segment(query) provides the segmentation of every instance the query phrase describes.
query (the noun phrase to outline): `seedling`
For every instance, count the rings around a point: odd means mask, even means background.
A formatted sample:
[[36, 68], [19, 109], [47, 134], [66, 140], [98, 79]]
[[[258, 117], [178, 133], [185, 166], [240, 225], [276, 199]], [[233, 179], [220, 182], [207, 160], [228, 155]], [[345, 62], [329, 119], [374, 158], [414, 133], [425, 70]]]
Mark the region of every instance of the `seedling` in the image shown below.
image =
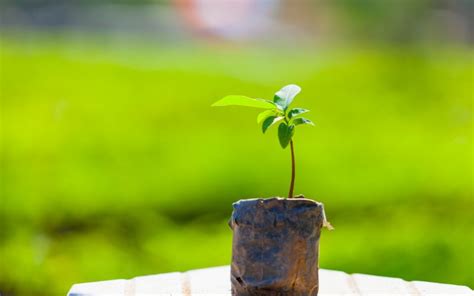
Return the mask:
[[278, 136], [280, 145], [284, 150], [289, 144], [291, 151], [291, 167], [292, 173], [288, 198], [292, 198], [293, 194], [295, 178], [295, 157], [293, 139], [296, 126], [305, 124], [314, 125], [314, 123], [310, 120], [299, 116], [304, 113], [309, 112], [309, 110], [301, 108], [297, 108], [289, 109], [289, 107], [295, 97], [301, 90], [299, 86], [292, 84], [284, 87], [275, 93], [273, 101], [257, 98], [251, 98], [246, 96], [236, 95], [229, 95], [214, 103], [212, 106], [243, 106], [268, 109], [258, 114], [257, 119], [258, 124], [261, 124], [262, 132], [265, 133], [269, 128], [277, 123], [280, 123], [278, 127]]

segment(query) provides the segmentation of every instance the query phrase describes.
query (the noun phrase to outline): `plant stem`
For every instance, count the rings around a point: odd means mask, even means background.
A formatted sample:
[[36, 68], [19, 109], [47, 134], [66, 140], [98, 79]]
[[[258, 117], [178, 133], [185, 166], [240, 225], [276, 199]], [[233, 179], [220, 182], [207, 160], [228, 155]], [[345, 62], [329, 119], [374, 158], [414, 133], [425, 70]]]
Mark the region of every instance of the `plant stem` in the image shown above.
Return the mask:
[[290, 140], [291, 156], [292, 164], [291, 168], [292, 170], [290, 186], [288, 197], [289, 198], [293, 198], [293, 194], [295, 178], [295, 162], [294, 149], [293, 140]]

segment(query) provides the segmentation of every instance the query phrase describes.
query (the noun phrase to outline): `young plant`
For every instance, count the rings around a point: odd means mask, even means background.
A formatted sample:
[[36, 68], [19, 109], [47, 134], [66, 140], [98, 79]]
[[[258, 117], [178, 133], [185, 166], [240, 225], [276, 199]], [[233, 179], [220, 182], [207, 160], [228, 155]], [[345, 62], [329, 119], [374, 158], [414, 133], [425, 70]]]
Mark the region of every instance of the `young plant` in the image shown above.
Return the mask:
[[257, 98], [251, 98], [246, 96], [236, 95], [229, 95], [214, 103], [212, 106], [243, 106], [268, 109], [257, 115], [257, 122], [262, 125], [262, 132], [264, 133], [272, 126], [279, 122], [278, 131], [278, 136], [281, 147], [284, 149], [289, 145], [291, 150], [291, 180], [288, 198], [292, 198], [293, 194], [295, 178], [295, 157], [293, 139], [296, 126], [305, 124], [314, 125], [312, 121], [308, 119], [299, 116], [304, 113], [309, 112], [309, 110], [301, 108], [294, 108], [290, 109], [289, 107], [295, 97], [301, 90], [299, 86], [292, 84], [284, 87], [274, 94], [273, 101]]

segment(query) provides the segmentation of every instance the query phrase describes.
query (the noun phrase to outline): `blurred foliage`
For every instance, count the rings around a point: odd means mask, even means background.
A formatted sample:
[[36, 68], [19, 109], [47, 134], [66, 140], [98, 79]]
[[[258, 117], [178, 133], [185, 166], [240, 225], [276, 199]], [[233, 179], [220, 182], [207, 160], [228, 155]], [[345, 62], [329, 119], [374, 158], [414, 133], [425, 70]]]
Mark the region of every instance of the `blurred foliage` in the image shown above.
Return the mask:
[[211, 109], [210, 104], [226, 94], [243, 94], [270, 99], [277, 87], [294, 82], [302, 86], [299, 102], [310, 109], [316, 128], [298, 130], [295, 136], [297, 164], [296, 193], [324, 202], [328, 216], [336, 230], [322, 234], [320, 267], [422, 280], [474, 285], [473, 265], [472, 168], [472, 92], [473, 55], [471, 50], [459, 48], [436, 49], [392, 47], [319, 50], [234, 49], [223, 47], [166, 48], [134, 44], [127, 47], [108, 45], [100, 39], [74, 40], [47, 37], [27, 39], [3, 35], [1, 42], [1, 93], [2, 190], [1, 194], [0, 289], [5, 295], [64, 295], [72, 283], [102, 280], [228, 264], [230, 260], [231, 232], [227, 225], [232, 202], [242, 198], [285, 195], [290, 175], [290, 151], [278, 148], [276, 136], [262, 134], [253, 121], [259, 110]]
[[[473, 39], [469, 29], [473, 24], [473, 18], [468, 13], [474, 9], [474, 1], [468, 0], [419, 0], [415, 1], [407, 0], [335, 0], [327, 3], [339, 17], [339, 25], [344, 26], [345, 39], [350, 38], [365, 43], [382, 42], [411, 44], [428, 43], [435, 44], [447, 42], [452, 43], [458, 43], [462, 40], [472, 43]], [[323, 1], [312, 1], [316, 6]]]

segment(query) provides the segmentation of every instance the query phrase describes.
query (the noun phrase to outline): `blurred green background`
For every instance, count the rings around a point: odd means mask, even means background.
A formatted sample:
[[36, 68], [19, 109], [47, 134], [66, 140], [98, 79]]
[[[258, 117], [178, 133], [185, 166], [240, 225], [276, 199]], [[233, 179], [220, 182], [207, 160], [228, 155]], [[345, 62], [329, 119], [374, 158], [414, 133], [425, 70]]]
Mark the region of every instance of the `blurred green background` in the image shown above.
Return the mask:
[[[4, 295], [65, 295], [72, 283], [103, 280], [229, 264], [232, 237], [227, 222], [233, 202], [242, 198], [284, 196], [289, 186], [290, 154], [279, 147], [275, 129], [263, 136], [255, 120], [258, 110], [238, 108], [210, 108], [211, 103], [230, 93], [269, 98], [282, 86], [294, 82], [304, 89], [293, 105], [312, 109], [308, 116], [317, 126], [300, 128], [295, 136], [297, 167], [296, 192], [324, 203], [328, 217], [337, 230], [322, 233], [320, 267], [331, 269], [474, 286], [472, 145], [473, 59], [472, 41], [433, 28], [416, 37], [414, 28], [422, 27], [418, 15], [430, 15], [442, 1], [385, 1], [398, 6], [377, 6], [376, 1], [336, 1], [330, 5], [320, 5], [302, 25], [289, 16], [287, 22], [301, 27], [302, 36], [282, 35], [281, 39], [213, 34], [192, 27], [186, 34], [167, 29], [160, 33], [137, 34], [126, 30], [130, 24], [95, 30], [62, 22], [49, 24], [12, 18], [13, 12], [26, 11], [33, 15], [40, 8], [27, 6], [27, 1], [6, 1], [5, 8], [0, 41], [1, 163], [0, 292]], [[278, 14], [300, 9], [281, 1]], [[169, 15], [174, 6], [164, 0], [158, 4]], [[320, 31], [322, 14], [331, 29]], [[383, 28], [375, 25], [383, 19], [388, 19]], [[134, 21], [135, 29], [149, 26]], [[462, 9], [454, 20], [463, 21]], [[468, 1], [455, 1], [463, 8]]]

